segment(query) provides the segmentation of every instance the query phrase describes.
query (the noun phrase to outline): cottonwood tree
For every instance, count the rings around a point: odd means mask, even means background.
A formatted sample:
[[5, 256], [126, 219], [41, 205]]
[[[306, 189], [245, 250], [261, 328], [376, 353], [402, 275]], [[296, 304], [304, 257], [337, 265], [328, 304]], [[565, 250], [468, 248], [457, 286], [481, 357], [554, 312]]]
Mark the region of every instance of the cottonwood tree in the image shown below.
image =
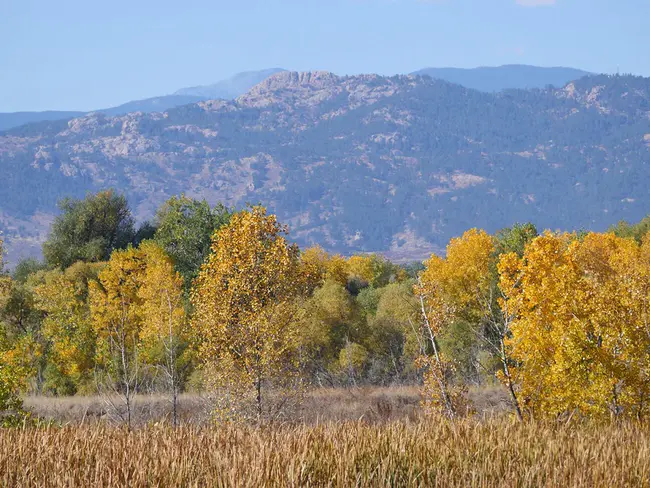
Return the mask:
[[296, 390], [299, 379], [297, 375], [298, 363], [297, 349], [298, 339], [295, 299], [301, 294], [299, 249], [287, 243], [287, 229], [278, 223], [274, 215], [268, 215], [263, 207], [256, 206], [233, 216], [231, 222], [213, 236], [212, 252], [197, 278], [192, 297], [195, 313], [192, 323], [195, 335], [202, 339], [199, 354], [211, 373], [210, 379], [217, 390], [217, 413], [227, 418], [246, 418], [260, 421], [277, 418], [288, 400], [280, 390], [270, 391], [277, 386], [287, 395]]
[[[500, 365], [498, 376], [504, 383], [510, 395], [513, 408], [518, 418], [522, 419], [521, 408], [512, 371], [512, 360], [509, 356], [506, 341], [511, 334], [511, 326], [514, 316], [511, 302], [504, 299], [503, 287], [517, 286], [517, 280], [510, 282], [503, 280], [499, 284], [497, 264], [499, 254], [508, 249], [521, 249], [535, 230], [529, 226], [520, 226], [501, 232], [497, 240], [483, 231], [475, 229], [468, 230], [461, 238], [452, 239], [447, 247], [445, 258], [432, 258], [427, 264], [427, 268], [422, 274], [423, 285], [430, 295], [434, 294], [451, 312], [446, 315], [446, 321], [442, 326], [444, 332], [456, 323], [466, 324], [474, 338], [470, 337], [464, 347], [472, 347], [472, 343], [478, 341], [478, 345], [488, 350], [491, 356], [497, 358]], [[479, 367], [489, 370], [484, 364], [477, 360]]]
[[159, 246], [152, 242], [144, 242], [138, 250], [144, 255], [146, 265], [138, 295], [142, 304], [142, 324], [141, 337], [145, 356], [148, 363], [155, 366], [162, 372], [167, 389], [170, 393], [172, 406], [172, 423], [175, 428], [178, 424], [178, 399], [183, 379], [188, 367], [189, 339], [183, 296], [183, 280], [180, 274], [175, 271], [172, 260]]
[[517, 316], [512, 325], [512, 337], [506, 342], [515, 363], [526, 415], [555, 417], [576, 412], [584, 416], [643, 417], [647, 414], [650, 364], [650, 335], [648, 331], [648, 309], [650, 285], [646, 240], [640, 245], [631, 239], [618, 238], [612, 234], [560, 235], [548, 233], [535, 239], [528, 247], [522, 260], [505, 255], [502, 261], [504, 279], [520, 281], [507, 298], [517, 309]]
[[81, 390], [88, 393], [93, 382], [93, 373], [95, 365], [95, 349], [97, 338], [92, 325], [88, 296], [89, 282], [97, 280], [99, 272], [104, 267], [104, 263], [88, 263], [78, 262], [63, 271], [57, 269], [33, 275], [30, 279], [35, 282], [34, 289], [37, 307], [45, 313], [42, 325], [42, 334], [50, 345], [48, 354], [49, 363], [55, 365], [64, 380], [63, 384], [57, 385], [59, 389], [66, 389], [57, 393], [73, 394]]
[[[453, 385], [453, 362], [441, 352], [439, 342], [439, 335], [452, 312], [441, 298], [441, 294], [434, 283], [425, 284], [420, 277], [414, 287], [414, 293], [419, 302], [420, 312], [419, 334], [417, 336], [420, 340], [420, 355], [416, 360], [416, 364], [423, 372], [423, 384], [422, 388], [423, 404], [427, 413], [434, 414], [443, 414], [452, 419], [458, 416], [464, 405], [464, 388], [460, 385]], [[433, 265], [438, 258], [433, 256], [427, 263], [427, 269]]]
[[[130, 426], [132, 421], [133, 407], [133, 399], [141, 385], [142, 376], [139, 346], [143, 319], [142, 312], [142, 298], [139, 293], [146, 267], [146, 261], [141, 252], [133, 248], [121, 251], [115, 251], [106, 266], [99, 274], [99, 281], [90, 283], [89, 294], [91, 317], [94, 331], [97, 337], [98, 386], [106, 401], [118, 417]], [[115, 404], [113, 398], [116, 394], [121, 399], [125, 409], [125, 413]]]

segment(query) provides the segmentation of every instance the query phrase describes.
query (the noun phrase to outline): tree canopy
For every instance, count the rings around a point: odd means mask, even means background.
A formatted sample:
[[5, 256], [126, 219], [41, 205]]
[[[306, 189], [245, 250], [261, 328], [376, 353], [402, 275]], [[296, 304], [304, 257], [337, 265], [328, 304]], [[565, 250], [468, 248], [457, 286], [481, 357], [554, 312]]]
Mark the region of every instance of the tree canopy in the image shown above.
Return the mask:
[[93, 194], [88, 194], [84, 200], [67, 198], [59, 202], [61, 212], [52, 225], [50, 234], [43, 245], [43, 253], [47, 264], [51, 267], [66, 268], [78, 261], [95, 262], [108, 260], [113, 250], [122, 249], [132, 242], [136, 234], [134, 220], [125, 197], [112, 190], [106, 190]]

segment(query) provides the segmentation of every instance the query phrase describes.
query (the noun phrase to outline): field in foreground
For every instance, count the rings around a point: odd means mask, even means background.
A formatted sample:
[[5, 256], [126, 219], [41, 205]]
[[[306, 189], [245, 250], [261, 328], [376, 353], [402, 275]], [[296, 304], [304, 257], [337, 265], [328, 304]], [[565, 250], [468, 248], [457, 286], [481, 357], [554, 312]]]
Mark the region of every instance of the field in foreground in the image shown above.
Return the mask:
[[0, 431], [0, 486], [321, 486], [346, 487], [351, 486], [538, 487], [646, 486], [650, 484], [650, 427], [637, 425], [569, 425], [528, 423], [521, 425], [511, 420], [435, 422], [392, 422], [383, 424], [349, 423], [292, 426], [256, 427], [248, 426], [198, 427], [187, 426], [174, 431], [167, 427], [147, 427], [131, 431], [97, 425], [84, 427], [8, 429]]

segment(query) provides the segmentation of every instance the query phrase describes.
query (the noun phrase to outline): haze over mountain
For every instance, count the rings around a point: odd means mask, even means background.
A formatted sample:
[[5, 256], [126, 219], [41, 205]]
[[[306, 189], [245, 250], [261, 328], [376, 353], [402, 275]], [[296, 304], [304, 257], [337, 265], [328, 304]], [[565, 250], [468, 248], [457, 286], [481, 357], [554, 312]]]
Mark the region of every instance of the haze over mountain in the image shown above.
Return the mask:
[[426, 75], [461, 85], [465, 87], [487, 92], [496, 92], [506, 89], [521, 89], [544, 88], [549, 85], [559, 88], [590, 73], [579, 69], [559, 67], [541, 67], [525, 65], [506, 65], [497, 67], [480, 67], [471, 69], [455, 68], [427, 68], [417, 71], [411, 74]]
[[[110, 108], [95, 110], [97, 112], [113, 116], [126, 114], [132, 112], [163, 112], [171, 108], [210, 99], [233, 99], [241, 95], [257, 84], [273, 74], [283, 70], [276, 68], [257, 71], [252, 71], [240, 73], [230, 78], [211, 85], [194, 87], [181, 89], [173, 94], [132, 101]], [[92, 112], [70, 111], [45, 111], [43, 112], [28, 112], [0, 113], [0, 131], [34, 122], [62, 120], [81, 116]]]
[[273, 68], [257, 71], [249, 71], [240, 73], [228, 79], [209, 85], [198, 86], [180, 89], [174, 93], [174, 95], [193, 96], [200, 97], [205, 100], [214, 99], [233, 99], [245, 93], [253, 87], [267, 78], [277, 73], [286, 70], [279, 68]]
[[470, 227], [479, 226], [491, 231], [518, 221], [532, 221], [542, 228], [586, 228], [602, 230], [620, 219], [639, 220], [650, 210], [650, 79], [630, 76], [588, 76], [560, 88], [484, 93], [427, 77], [362, 75], [341, 77], [325, 72], [304, 73], [282, 72], [270, 77], [234, 101], [206, 101], [174, 108], [162, 113], [134, 113], [113, 117], [98, 113], [70, 120], [27, 125], [0, 134], [0, 169], [4, 177], [0, 190], [0, 222], [13, 254], [43, 240], [59, 199], [113, 186], [127, 194], [139, 219], [147, 219], [168, 196], [180, 193], [237, 206], [261, 201], [290, 225], [293, 237], [302, 244], [317, 243], [334, 252], [387, 251], [401, 258], [421, 257]]
[[[546, 68], [522, 65], [507, 65], [498, 67], [483, 67], [471, 69], [449, 68], [428, 68], [412, 73], [426, 75], [482, 91], [493, 92], [514, 88], [543, 88], [549, 85], [561, 87], [590, 73], [581, 70], [570, 68]], [[97, 112], [115, 116], [137, 111], [146, 112], [161, 112], [176, 107], [205, 100], [224, 99], [229, 100], [237, 98], [270, 76], [286, 70], [277, 67], [263, 70], [243, 72], [213, 84], [179, 89], [171, 95], [167, 95], [132, 101], [110, 108], [97, 110]], [[0, 131], [33, 122], [68, 119], [90, 113], [77, 111], [63, 112], [48, 111], [50, 112], [32, 112], [0, 113]]]

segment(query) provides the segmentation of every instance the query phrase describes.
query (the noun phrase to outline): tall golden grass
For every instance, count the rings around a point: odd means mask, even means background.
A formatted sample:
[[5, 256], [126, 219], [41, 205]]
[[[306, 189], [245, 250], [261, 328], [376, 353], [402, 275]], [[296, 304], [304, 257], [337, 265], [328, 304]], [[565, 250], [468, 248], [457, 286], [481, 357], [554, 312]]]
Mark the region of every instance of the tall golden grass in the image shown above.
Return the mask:
[[377, 424], [351, 423], [259, 427], [235, 425], [216, 427], [183, 427], [175, 431], [165, 426], [150, 426], [132, 431], [95, 425], [89, 426], [12, 429], [0, 431], [0, 486], [243, 486], [266, 487], [326, 486], [339, 487], [361, 486], [518, 487], [610, 487], [645, 486], [650, 484], [650, 430], [647, 426], [630, 424], [595, 424], [567, 425], [530, 423], [520, 424], [510, 420], [467, 420], [454, 423], [426, 421]]

